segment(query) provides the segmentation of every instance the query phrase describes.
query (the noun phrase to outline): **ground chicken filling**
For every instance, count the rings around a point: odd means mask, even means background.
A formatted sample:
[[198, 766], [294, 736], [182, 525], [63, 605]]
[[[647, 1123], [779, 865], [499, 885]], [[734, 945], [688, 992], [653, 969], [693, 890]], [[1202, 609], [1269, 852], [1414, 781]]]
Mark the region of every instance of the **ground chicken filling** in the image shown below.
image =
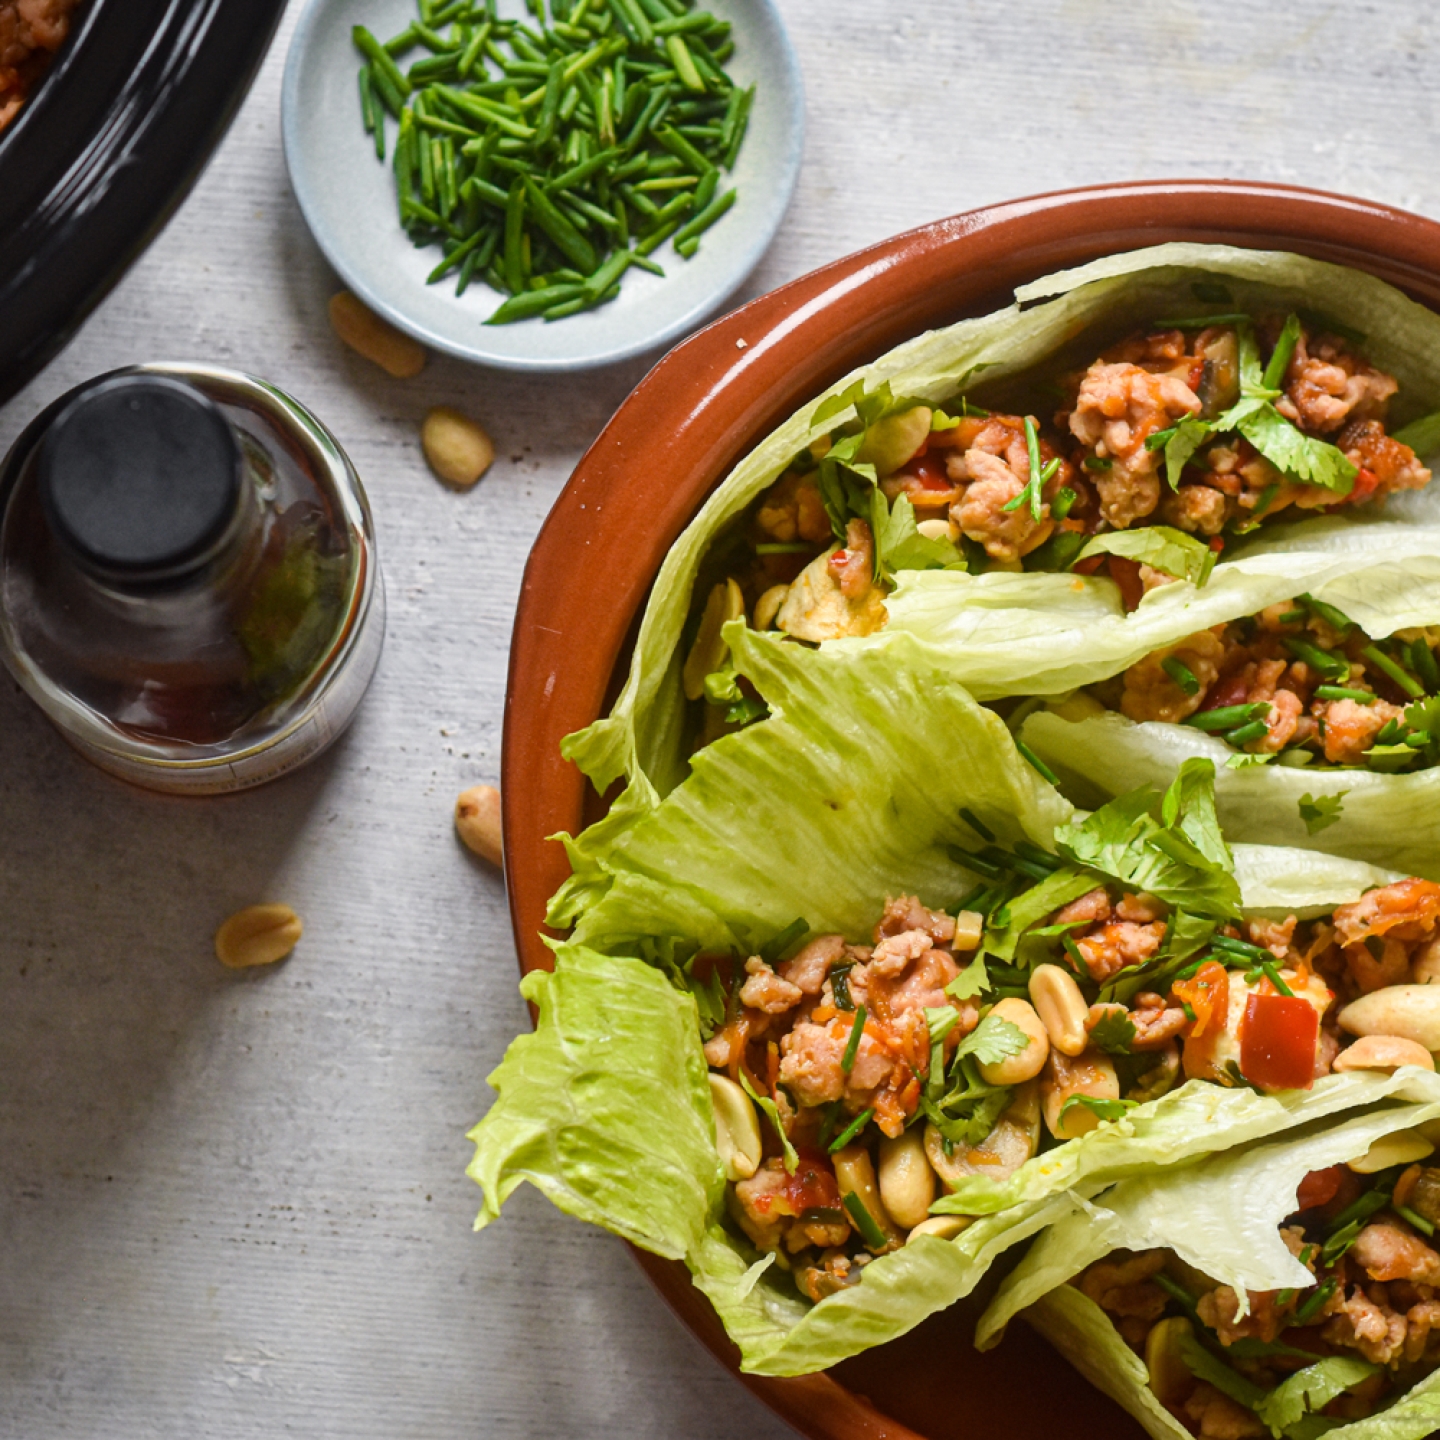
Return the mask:
[[1115, 679], [1089, 688], [1088, 694], [1102, 706], [1138, 722], [1183, 723], [1220, 738], [1236, 750], [1288, 765], [1366, 766], [1387, 772], [1421, 768], [1440, 761], [1440, 667], [1434, 651], [1440, 643], [1440, 627], [1404, 630], [1377, 642], [1332, 606], [1303, 597], [1268, 607], [1258, 615], [1216, 626], [1152, 653]]
[[1440, 1254], [1431, 1242], [1440, 1219], [1440, 1168], [1402, 1163], [1371, 1174], [1364, 1158], [1353, 1164], [1310, 1173], [1298, 1188], [1297, 1211], [1280, 1230], [1284, 1243], [1314, 1277], [1310, 1286], [1247, 1293], [1248, 1311], [1243, 1317], [1236, 1290], [1218, 1284], [1167, 1251], [1118, 1252], [1092, 1265], [1072, 1282], [1109, 1314], [1123, 1338], [1145, 1358], [1151, 1390], [1177, 1419], [1202, 1440], [1260, 1440], [1272, 1433], [1255, 1408], [1289, 1376], [1329, 1356], [1354, 1355], [1365, 1360], [1357, 1381], [1318, 1411], [1338, 1423], [1365, 1419], [1399, 1398], [1440, 1364]]
[[[919, 537], [949, 548], [917, 560], [914, 548], [894, 568], [945, 562], [945, 555], [970, 569], [1107, 570], [1132, 610], [1149, 587], [1176, 578], [1144, 562], [1108, 553], [1077, 558], [1085, 544], [1106, 533], [1156, 525], [1170, 527], [1219, 556], [1232, 540], [1276, 519], [1367, 503], [1428, 484], [1430, 474], [1411, 448], [1387, 433], [1387, 411], [1398, 382], [1366, 361], [1354, 340], [1291, 316], [1267, 315], [1242, 324], [1193, 322], [1137, 333], [1056, 382], [1055, 395], [1030, 415], [981, 409], [964, 396], [947, 403], [958, 417], [923, 406], [873, 421], [854, 460], [872, 466], [887, 505], [907, 499]], [[866, 482], [850, 498], [825, 463], [858, 421], [804, 450], [752, 507], [715, 559], [735, 582], [750, 623], [810, 642], [874, 632], [886, 623], [885, 597], [894, 574], [873, 535]], [[1332, 485], [1304, 481], [1280, 468], [1229, 422], [1240, 399], [1242, 344], [1277, 371], [1268, 418], [1297, 446], [1318, 446], [1343, 473]], [[1169, 449], [1177, 430], [1193, 423], [1183, 454]]]
[[[1440, 884], [1412, 878], [1369, 893], [1320, 920], [1197, 922], [1150, 896], [1099, 882], [1030, 927], [1004, 963], [994, 954], [996, 927], [1010, 924], [1003, 890], [975, 896], [957, 915], [929, 909], [912, 896], [889, 900], [867, 945], [833, 934], [813, 937], [787, 958], [698, 958], [692, 980], [707, 997], [704, 1047], [721, 1124], [730, 1216], [751, 1241], [793, 1273], [800, 1291], [815, 1301], [859, 1280], [868, 1262], [918, 1233], [952, 1237], [970, 1221], [929, 1209], [966, 1176], [1003, 1181], [1041, 1148], [1075, 1137], [1190, 1078], [1271, 1092], [1306, 1087], [1333, 1070], [1434, 1067], [1431, 1050], [1440, 1048], [1440, 1008], [1415, 1001], [1416, 990], [1440, 978]], [[1041, 875], [1058, 862], [1038, 851], [1012, 856], [992, 846], [987, 853]], [[989, 988], [967, 971], [983, 964]]]
[[0, 0], [0, 132], [15, 117], [29, 93], [67, 37], [72, 13], [79, 0]]

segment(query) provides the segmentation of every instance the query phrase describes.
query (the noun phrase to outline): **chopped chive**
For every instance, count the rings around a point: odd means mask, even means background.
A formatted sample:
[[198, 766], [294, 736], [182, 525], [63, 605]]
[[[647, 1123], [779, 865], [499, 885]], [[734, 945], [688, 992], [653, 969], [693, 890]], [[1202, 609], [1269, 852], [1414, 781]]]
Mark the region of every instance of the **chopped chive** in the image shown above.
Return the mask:
[[503, 324], [540, 315], [557, 304], [563, 304], [582, 297], [584, 290], [583, 285], [571, 284], [559, 284], [532, 290], [526, 289], [506, 300], [485, 323], [490, 324]]
[[1421, 699], [1425, 694], [1424, 687], [1374, 644], [1365, 646], [1361, 653], [1365, 659], [1387, 676], [1403, 691], [1413, 699]]
[[1260, 719], [1269, 713], [1271, 706], [1266, 702], [1249, 703], [1222, 707], [1193, 714], [1182, 723], [1209, 732], [1219, 732]]
[[1338, 1282], [1332, 1277], [1313, 1290], [1293, 1313], [1293, 1323], [1302, 1326], [1308, 1323], [1319, 1311], [1334, 1292]]
[[1224, 739], [1231, 745], [1238, 748], [1255, 740], [1263, 738], [1268, 732], [1268, 726], [1264, 720], [1257, 719], [1224, 734]]
[[1440, 690], [1440, 669], [1437, 665], [1435, 654], [1423, 636], [1414, 639], [1407, 648], [1411, 669], [1417, 673], [1429, 692], [1433, 693]]
[[842, 1202], [854, 1225], [867, 1247], [877, 1251], [884, 1250], [888, 1244], [887, 1238], [856, 1192], [850, 1191], [844, 1195]]
[[1292, 312], [1287, 317], [1265, 370], [1262, 381], [1263, 388], [1273, 390], [1280, 388], [1300, 335], [1300, 321], [1298, 315]]
[[1015, 742], [1017, 750], [1039, 774], [1052, 785], [1058, 787], [1059, 783], [1058, 777], [1033, 751], [1027, 744], [1017, 738]]
[[873, 1107], [863, 1110], [827, 1148], [828, 1153], [833, 1154], [843, 1148], [863, 1130], [873, 1116], [874, 1112]]
[[1234, 325], [1251, 323], [1251, 317], [1241, 312], [1227, 312], [1208, 316], [1186, 316], [1178, 318], [1168, 317], [1155, 320], [1152, 324], [1152, 329], [1202, 329], [1217, 325]]
[[1201, 687], [1198, 679], [1190, 668], [1173, 655], [1164, 659], [1161, 663], [1163, 670], [1185, 694], [1192, 697], [1199, 694]]
[[1316, 687], [1315, 694], [1317, 698], [1324, 700], [1350, 700], [1365, 704], [1372, 704], [1377, 698], [1373, 692], [1352, 687], [1323, 684]]
[[1285, 624], [1302, 623], [1307, 617], [1307, 612], [1301, 607], [1281, 614], [1278, 618], [1278, 623]]
[[1286, 635], [1283, 642], [1293, 655], [1310, 666], [1323, 676], [1333, 681], [1343, 681], [1349, 677], [1349, 662], [1342, 656], [1337, 656], [1308, 641]]
[[1059, 858], [1027, 840], [1023, 839], [1016, 842], [1014, 847], [1017, 855], [1050, 874], [1061, 868], [1063, 863]]
[[[761, 542], [753, 546], [754, 553], [758, 555], [795, 554], [812, 552], [816, 548], [812, 543], [803, 541], [793, 542]], [[633, 254], [631, 258], [635, 262]]]
[[1324, 621], [1342, 635], [1354, 626], [1354, 622], [1336, 607], [1319, 600], [1308, 594], [1304, 594], [1298, 597], [1301, 605], [1311, 613]]
[[1060, 489], [1051, 503], [1051, 517], [1058, 522], [1066, 519], [1071, 509], [1079, 497], [1076, 491], [1067, 486]]
[[1435, 1230], [1435, 1225], [1423, 1216], [1406, 1206], [1395, 1204], [1391, 1206], [1398, 1215], [1427, 1237], [1433, 1237]]
[[997, 838], [994, 832], [971, 811], [967, 808], [960, 808], [959, 814], [969, 827], [983, 838], [986, 842], [994, 843]]
[[710, 202], [706, 208], [689, 221], [676, 232], [674, 243], [677, 249], [683, 244], [693, 240], [698, 244], [698, 237], [728, 211], [735, 201], [736, 193], [735, 189], [730, 189]]
[[1261, 963], [1261, 969], [1279, 993], [1288, 998], [1294, 998], [1294, 993], [1279, 974], [1277, 963], [1273, 959]]
[[374, 74], [382, 75], [403, 98], [408, 98], [413, 90], [412, 84], [400, 70], [391, 54], [378, 42], [370, 31], [363, 25], [354, 25], [351, 32], [353, 42], [369, 60]]
[[1211, 939], [1210, 943], [1214, 948], [1231, 951], [1260, 960], [1272, 954], [1266, 948], [1238, 938], [1216, 933]]
[[956, 845], [950, 845], [946, 847], [949, 858], [956, 863], [991, 880], [997, 880], [1004, 872], [1003, 868], [982, 856], [973, 854]]
[[857, 1008], [849, 1037], [841, 1062], [842, 1073], [848, 1075], [853, 1067], [866, 1019], [866, 1007], [862, 1005]]

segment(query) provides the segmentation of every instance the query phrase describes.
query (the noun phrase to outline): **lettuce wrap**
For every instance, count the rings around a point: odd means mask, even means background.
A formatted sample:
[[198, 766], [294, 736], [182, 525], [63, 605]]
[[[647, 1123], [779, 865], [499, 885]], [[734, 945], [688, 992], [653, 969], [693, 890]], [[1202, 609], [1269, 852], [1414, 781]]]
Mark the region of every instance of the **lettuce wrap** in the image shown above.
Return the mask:
[[[1211, 952], [1236, 965], [1234, 995], [1266, 987], [1254, 940], [1231, 934], [1242, 911], [1251, 927], [1363, 904], [1366, 893], [1397, 878], [1370, 866], [1293, 850], [1226, 845], [1216, 825], [1206, 765], [1187, 766], [1166, 794], [1128, 797], [1088, 818], [1072, 810], [1016, 751], [1002, 722], [933, 664], [926, 648], [903, 635], [870, 650], [812, 650], [737, 626], [729, 633], [737, 671], [767, 703], [768, 716], [697, 754], [691, 776], [638, 821], [569, 842], [576, 869], [552, 916], [575, 930], [556, 950], [555, 973], [527, 976], [523, 992], [541, 1011], [537, 1033], [517, 1039], [491, 1080], [499, 1098], [472, 1136], [487, 1225], [519, 1183], [529, 1180], [563, 1209], [688, 1266], [740, 1347], [746, 1369], [769, 1374], [804, 1374], [900, 1334], [972, 1290], [997, 1256], [1120, 1181], [1374, 1106], [1390, 1092], [1387, 1077], [1357, 1071], [1263, 1094], [1246, 1084], [1180, 1079], [1174, 1055], [1155, 1097], [1081, 1103], [1059, 1127], [1072, 1137], [1033, 1156], [1042, 1081], [992, 1083], [978, 1067], [1015, 1057], [1020, 1029], [989, 1004], [1060, 953], [1068, 928], [1044, 922], [1064, 902], [1130, 887], [1150, 893], [1172, 918], [1149, 922], [1165, 943], [1110, 977], [1112, 998], [1200, 967], [1196, 996], [1215, 998], [1201, 972]], [[801, 1293], [794, 1250], [759, 1243], [736, 1214], [739, 1097], [757, 1146], [749, 1171], [833, 1185], [831, 1154], [857, 1164], [876, 1129], [843, 1105], [827, 1105], [841, 1149], [784, 1129], [796, 1100], [740, 1058], [730, 1076], [710, 1048], [735, 1024], [740, 960], [749, 982], [770, 987], [816, 943], [861, 949], [882, 899], [922, 893], [921, 918], [961, 955], [960, 918], [975, 926], [968, 963], [936, 1004], [918, 1013], [942, 1060], [924, 1112], [926, 1143], [965, 1164], [909, 1243], [854, 1254], [855, 1283]], [[982, 1153], [1029, 1103], [1029, 1143], [987, 1173]], [[822, 1203], [807, 1224], [848, 1224]], [[1125, 1024], [1111, 1019], [1108, 1043], [1126, 1052]], [[866, 958], [848, 970], [853, 1005]]]
[[1045, 1231], [1003, 1284], [976, 1331], [982, 1349], [997, 1343], [1007, 1322], [1018, 1313], [1159, 1440], [1180, 1440], [1193, 1434], [1257, 1434], [1301, 1440], [1327, 1433], [1353, 1440], [1419, 1440], [1440, 1425], [1440, 1356], [1429, 1342], [1429, 1310], [1404, 1306], [1417, 1285], [1406, 1277], [1440, 1271], [1440, 1258], [1428, 1244], [1439, 1216], [1440, 1170], [1428, 1166], [1440, 1108], [1440, 1080], [1432, 1070], [1401, 1069], [1388, 1079], [1385, 1101], [1367, 1112], [1216, 1157], [1204, 1166], [1126, 1180]]
[[[823, 453], [837, 433], [847, 466], [838, 503], [870, 518], [877, 574], [900, 588], [885, 600], [890, 627], [934, 628], [921, 614], [925, 604], [950, 614], [1004, 590], [1004, 572], [969, 575], [954, 544], [918, 530], [910, 501], [901, 495], [876, 507], [875, 477], [886, 468], [885, 452], [925, 408], [933, 427], [956, 420], [939, 412], [946, 405], [968, 414], [961, 398], [976, 384], [996, 392], [1080, 342], [1177, 310], [1195, 310], [1199, 294], [1250, 311], [1324, 312], [1325, 322], [1347, 333], [1364, 331], [1366, 355], [1399, 383], [1391, 413], [1424, 459], [1440, 446], [1434, 425], [1413, 423], [1440, 407], [1440, 319], [1384, 283], [1361, 273], [1290, 254], [1176, 243], [1117, 256], [1025, 286], [1006, 310], [923, 335], [842, 379], [775, 430], [733, 469], [670, 551], [646, 607], [626, 683], [610, 715], [568, 740], [565, 751], [603, 790], [623, 775], [630, 784], [611, 818], [615, 829], [657, 804], [685, 775], [700, 694], [736, 721], [756, 712], [726, 685], [723, 646], [696, 673], [685, 674], [697, 628], [713, 638], [747, 603], [721, 597], [726, 547], [735, 544], [748, 510], [801, 453]], [[1343, 548], [1362, 536], [1367, 545], [1386, 546], [1408, 526], [1436, 522], [1439, 502], [1426, 489], [1394, 497], [1383, 512], [1374, 507], [1292, 523], [1268, 522], [1259, 534], [1234, 536], [1208, 584], [1214, 584], [1230, 558], [1260, 544]], [[1210, 552], [1192, 536], [1159, 526], [1098, 536], [1103, 551], [1182, 572], [1187, 589], [1207, 576]], [[1098, 578], [1082, 587], [1096, 607], [1118, 609], [1120, 591], [1114, 580]], [[1064, 589], [1068, 576], [1035, 576]], [[1267, 406], [1256, 381], [1251, 406]], [[890, 630], [880, 628], [871, 641], [883, 644]]]

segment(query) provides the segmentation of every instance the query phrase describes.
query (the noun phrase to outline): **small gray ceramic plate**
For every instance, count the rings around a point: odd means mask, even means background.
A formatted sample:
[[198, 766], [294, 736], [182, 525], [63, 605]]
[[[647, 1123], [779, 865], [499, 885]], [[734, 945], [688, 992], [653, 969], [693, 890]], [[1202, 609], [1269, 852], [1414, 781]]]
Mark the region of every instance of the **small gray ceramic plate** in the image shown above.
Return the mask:
[[[797, 179], [803, 140], [803, 86], [797, 60], [772, 0], [712, 0], [705, 7], [732, 24], [735, 50], [726, 70], [740, 86], [756, 85], [755, 103], [733, 176], [736, 204], [704, 236], [697, 254], [686, 262], [666, 244], [652, 256], [667, 270], [664, 279], [631, 267], [617, 299], [596, 309], [549, 323], [536, 319], [492, 328], [483, 324], [501, 298], [482, 282], [457, 299], [453, 276], [429, 286], [425, 279], [441, 257], [438, 247], [416, 249], [399, 226], [391, 163], [378, 160], [360, 119], [357, 82], [360, 59], [351, 39], [351, 26], [362, 23], [382, 40], [404, 29], [417, 14], [416, 0], [310, 0], [297, 27], [287, 60], [282, 97], [282, 130], [289, 175], [303, 214], [318, 244], [346, 285], [376, 311], [429, 346], [472, 361], [516, 370], [569, 371], [609, 364], [669, 344], [699, 324], [733, 293], [757, 263], [780, 224]], [[520, 15], [524, 10], [513, 0], [500, 13]], [[389, 121], [387, 151], [393, 149], [395, 122]]]

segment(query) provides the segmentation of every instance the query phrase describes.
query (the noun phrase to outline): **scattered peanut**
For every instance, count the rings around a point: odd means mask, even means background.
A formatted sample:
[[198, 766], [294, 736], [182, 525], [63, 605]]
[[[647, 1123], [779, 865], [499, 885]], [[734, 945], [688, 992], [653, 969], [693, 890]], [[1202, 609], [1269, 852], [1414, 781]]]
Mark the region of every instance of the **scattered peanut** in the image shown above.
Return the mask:
[[912, 457], [929, 436], [933, 411], [922, 405], [876, 420], [866, 431], [856, 460], [875, 465], [877, 475], [882, 478], [896, 471]]
[[1045, 1064], [1050, 1051], [1050, 1041], [1045, 1026], [1031, 1004], [1017, 997], [1008, 997], [998, 1002], [991, 1011], [992, 1016], [1017, 1026], [1028, 1039], [1025, 1050], [994, 1063], [981, 1063], [978, 1067], [982, 1078], [990, 1085], [1016, 1085], [1037, 1075]]
[[220, 962], [229, 968], [240, 969], [276, 963], [290, 954], [303, 934], [303, 923], [290, 906], [280, 904], [258, 904], [246, 908], [232, 915], [217, 929], [214, 939], [215, 952]]
[[1373, 1174], [1392, 1167], [1426, 1159], [1435, 1151], [1435, 1145], [1416, 1130], [1404, 1129], [1380, 1137], [1374, 1141], [1364, 1155], [1348, 1163], [1348, 1169], [1357, 1174]]
[[500, 792], [494, 786], [478, 785], [465, 790], [458, 796], [455, 807], [455, 827], [460, 838], [471, 851], [497, 866], [502, 864], [501, 807]]
[[728, 653], [728, 647], [722, 636], [723, 625], [745, 615], [744, 597], [739, 585], [732, 577], [723, 582], [716, 584], [709, 594], [696, 636], [683, 667], [683, 687], [687, 699], [694, 700], [703, 696], [705, 677], [722, 666]]
[[1360, 1038], [1341, 1052], [1332, 1064], [1332, 1069], [1338, 1072], [1357, 1070], [1377, 1070], [1392, 1071], [1406, 1065], [1413, 1065], [1432, 1071], [1436, 1068], [1432, 1054], [1415, 1041], [1397, 1036], [1371, 1035]]
[[494, 459], [494, 444], [482, 426], [456, 410], [442, 406], [430, 410], [424, 420], [421, 431], [422, 448], [434, 473], [447, 484], [462, 489], [471, 487], [486, 473]]
[[842, 1197], [854, 1193], [874, 1220], [887, 1239], [887, 1247], [899, 1243], [900, 1237], [895, 1225], [884, 1205], [877, 1183], [874, 1167], [869, 1153], [859, 1145], [849, 1145], [834, 1154], [833, 1162], [837, 1183]]
[[333, 295], [329, 303], [329, 315], [333, 330], [343, 342], [396, 378], [412, 378], [424, 368], [427, 356], [421, 345], [372, 312], [351, 292], [343, 291]]
[[1061, 1051], [1052, 1049], [1041, 1082], [1042, 1107], [1046, 1126], [1057, 1139], [1067, 1140], [1094, 1129], [1100, 1122], [1094, 1111], [1082, 1105], [1073, 1106], [1060, 1120], [1067, 1102], [1074, 1096], [1087, 1096], [1094, 1099], [1109, 1100], [1119, 1099], [1120, 1088], [1114, 1065], [1108, 1056], [1096, 1050], [1087, 1050], [1077, 1057], [1068, 1057]]

